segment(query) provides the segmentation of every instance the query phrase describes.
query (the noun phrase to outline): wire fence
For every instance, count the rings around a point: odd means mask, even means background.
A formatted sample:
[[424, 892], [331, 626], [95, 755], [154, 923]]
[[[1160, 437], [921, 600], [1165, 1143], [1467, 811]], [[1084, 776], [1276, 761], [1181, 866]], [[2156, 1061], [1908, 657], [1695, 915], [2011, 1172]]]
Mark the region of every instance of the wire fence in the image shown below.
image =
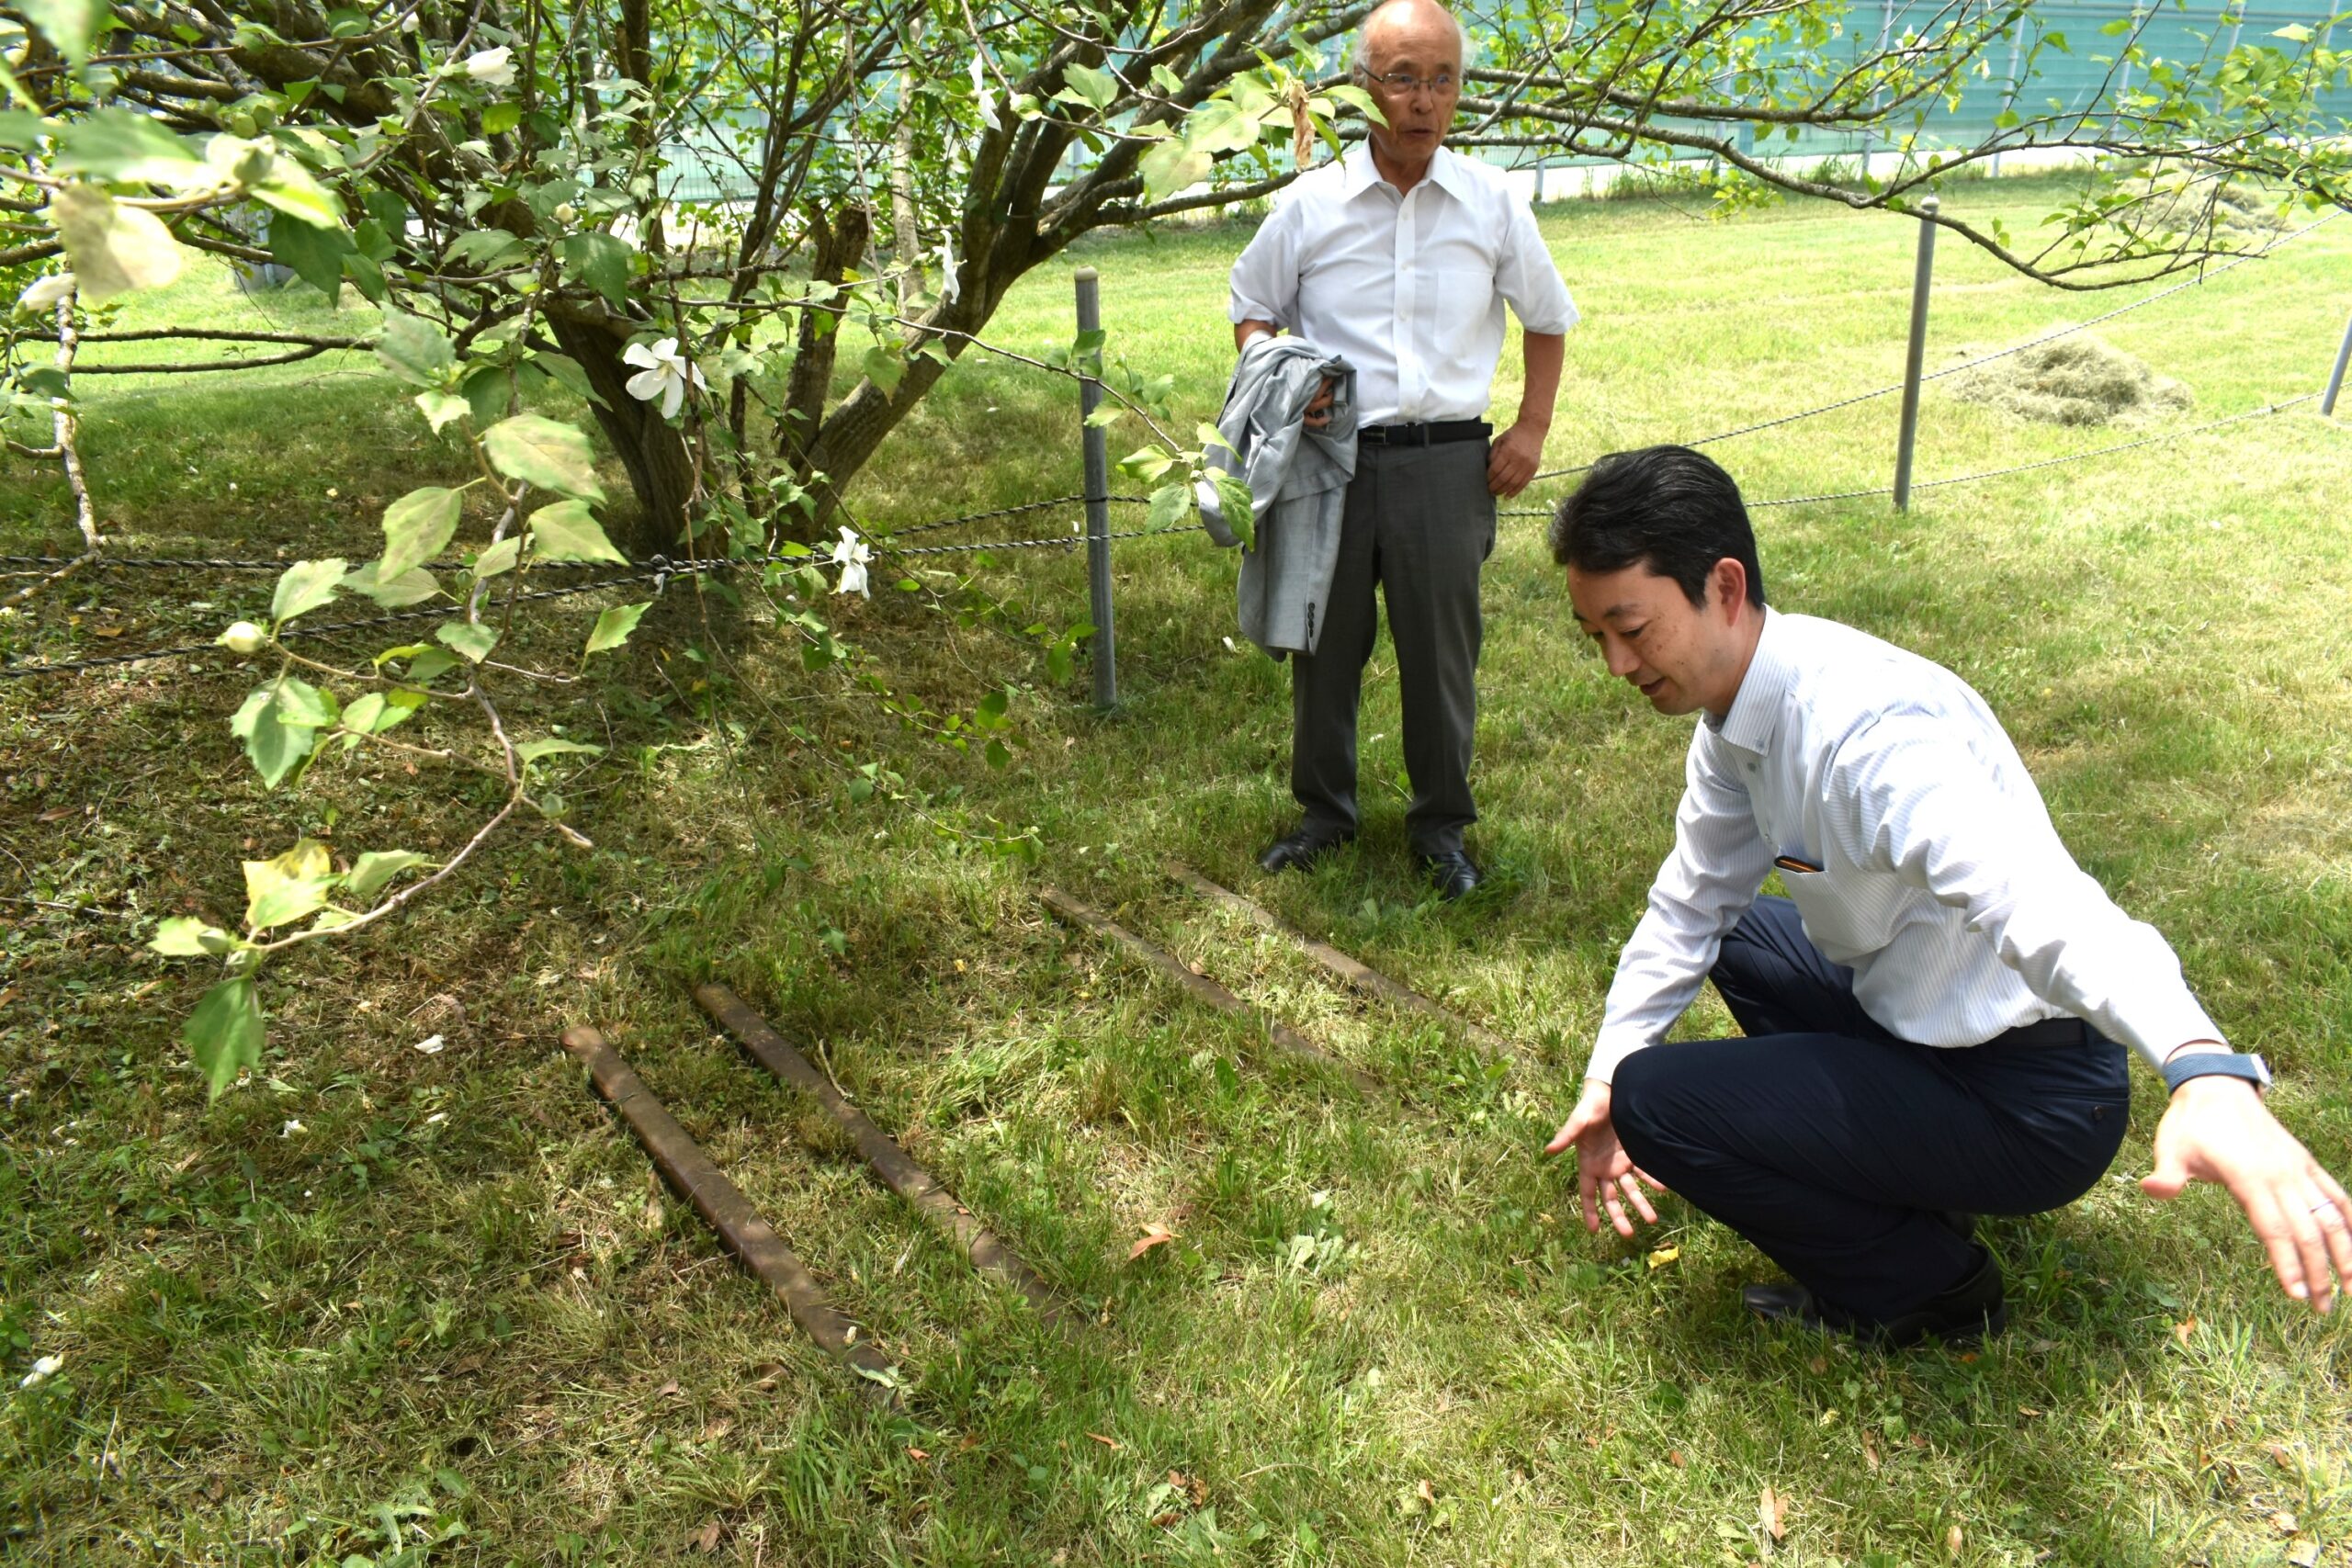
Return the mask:
[[[1076, 547], [1196, 531], [1190, 523], [1135, 529], [1065, 535], [923, 546], [902, 546], [899, 540], [986, 522], [1090, 504], [1146, 504], [1147, 496], [1074, 493], [940, 518], [885, 531], [857, 532], [878, 557], [918, 558]], [[549, 601], [641, 582], [652, 582], [658, 594], [671, 579], [788, 563], [825, 565], [831, 558], [820, 546], [748, 557], [673, 559], [662, 555], [630, 564], [625, 573], [514, 594], [501, 604]], [[2093, 328], [2210, 282], [2238, 266], [2258, 260], [2344, 215], [2331, 212], [2257, 250], [2106, 312], [1919, 377], [1922, 383], [1955, 376]], [[283, 571], [293, 562], [285, 558], [0, 555], [0, 575], [35, 575], [81, 564], [85, 569], [198, 572]], [[2283, 412], [2323, 396], [2313, 392], [2199, 423], [2072, 454], [1914, 483], [1914, 491], [1940, 489], [2077, 463], [2179, 439]], [[210, 652], [218, 644], [208, 642], [78, 659], [0, 666], [0, 680], [68, 673]], [[1693, 448], [1794, 423], [1902, 391], [1905, 383], [1898, 381], [1808, 408], [1685, 442]], [[322, 637], [447, 615], [448, 606], [429, 606], [352, 620], [285, 627], [278, 636], [288, 639]], [[1894, 495], [1896, 486], [1888, 485], [1747, 502], [1751, 511]], [[1588, 472], [1591, 463], [1538, 472], [1530, 485]], [[551, 561], [533, 569], [596, 571], [615, 563]], [[1498, 517], [1549, 517], [1551, 506], [1500, 508]], [[467, 563], [452, 560], [429, 563], [432, 571], [464, 571]]]

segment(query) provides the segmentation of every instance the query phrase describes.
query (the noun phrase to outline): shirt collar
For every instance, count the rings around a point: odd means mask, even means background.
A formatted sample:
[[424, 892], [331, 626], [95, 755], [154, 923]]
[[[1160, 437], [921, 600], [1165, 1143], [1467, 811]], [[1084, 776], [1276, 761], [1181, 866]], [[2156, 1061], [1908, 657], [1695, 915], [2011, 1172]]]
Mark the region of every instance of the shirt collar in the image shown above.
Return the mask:
[[1795, 668], [1789, 659], [1782, 616], [1767, 606], [1758, 639], [1729, 712], [1720, 722], [1709, 721], [1726, 743], [1760, 756], [1768, 754], [1795, 675]]
[[[1350, 200], [1383, 182], [1373, 157], [1370, 141], [1369, 137], [1351, 145], [1343, 161], [1344, 180], [1343, 197]], [[1442, 145], [1432, 154], [1431, 164], [1423, 183], [1434, 184], [1461, 202], [1469, 199], [1468, 177], [1458, 156]]]

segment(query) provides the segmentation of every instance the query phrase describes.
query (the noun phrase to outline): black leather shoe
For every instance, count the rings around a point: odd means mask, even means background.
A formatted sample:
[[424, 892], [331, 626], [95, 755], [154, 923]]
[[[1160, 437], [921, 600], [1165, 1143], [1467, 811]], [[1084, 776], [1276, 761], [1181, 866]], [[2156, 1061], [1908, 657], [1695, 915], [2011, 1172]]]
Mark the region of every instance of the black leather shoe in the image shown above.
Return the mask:
[[1262, 870], [1271, 874], [1292, 869], [1305, 870], [1325, 855], [1352, 841], [1354, 834], [1311, 824], [1303, 824], [1290, 834], [1269, 846], [1258, 859]]
[[1480, 869], [1461, 850], [1437, 854], [1421, 856], [1420, 861], [1428, 879], [1442, 899], [1451, 901], [1461, 899], [1476, 889], [1484, 878]]
[[1979, 1247], [1977, 1266], [1957, 1285], [1909, 1312], [1883, 1322], [1867, 1321], [1815, 1298], [1804, 1287], [1792, 1283], [1747, 1286], [1743, 1291], [1743, 1303], [1765, 1321], [1792, 1321], [1890, 1348], [1907, 1347], [1932, 1337], [1949, 1345], [1971, 1345], [2003, 1331], [2007, 1319], [2002, 1276], [1990, 1253]]

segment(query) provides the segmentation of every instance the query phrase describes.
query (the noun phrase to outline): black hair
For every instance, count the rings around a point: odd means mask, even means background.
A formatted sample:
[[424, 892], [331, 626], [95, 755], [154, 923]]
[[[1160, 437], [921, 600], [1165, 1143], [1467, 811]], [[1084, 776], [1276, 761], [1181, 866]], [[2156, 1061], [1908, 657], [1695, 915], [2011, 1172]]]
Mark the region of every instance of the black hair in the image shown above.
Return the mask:
[[1638, 565], [1677, 581], [1693, 606], [1704, 604], [1708, 581], [1720, 559], [1734, 558], [1745, 568], [1747, 601], [1760, 608], [1766, 602], [1754, 533], [1735, 480], [1711, 458], [1688, 447], [1666, 445], [1607, 455], [1595, 463], [1577, 491], [1559, 504], [1548, 533], [1555, 561], [1585, 573], [1610, 573]]

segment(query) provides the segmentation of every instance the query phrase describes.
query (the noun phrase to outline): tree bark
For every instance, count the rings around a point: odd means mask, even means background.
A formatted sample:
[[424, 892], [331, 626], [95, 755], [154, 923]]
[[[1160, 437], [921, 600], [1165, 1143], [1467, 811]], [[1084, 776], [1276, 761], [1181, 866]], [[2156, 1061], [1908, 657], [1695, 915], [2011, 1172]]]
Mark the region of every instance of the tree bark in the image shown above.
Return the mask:
[[657, 403], [639, 400], [625, 389], [629, 372], [620, 357], [631, 328], [626, 321], [588, 320], [574, 312], [550, 312], [546, 321], [562, 351], [580, 364], [601, 403], [591, 403], [598, 423], [626, 468], [638, 505], [634, 513], [618, 508], [607, 518], [608, 533], [622, 550], [635, 559], [677, 552], [698, 486], [691, 456], [680, 433], [662, 421]]

